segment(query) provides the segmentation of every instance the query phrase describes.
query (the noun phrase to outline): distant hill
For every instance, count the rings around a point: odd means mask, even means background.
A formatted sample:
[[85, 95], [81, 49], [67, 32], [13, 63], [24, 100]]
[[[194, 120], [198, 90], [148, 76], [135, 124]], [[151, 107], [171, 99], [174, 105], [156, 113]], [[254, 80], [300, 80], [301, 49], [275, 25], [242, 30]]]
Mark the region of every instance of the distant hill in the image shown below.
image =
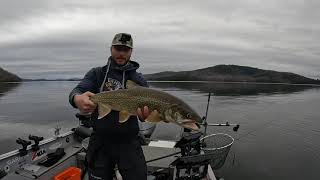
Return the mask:
[[0, 82], [20, 82], [22, 79], [16, 75], [5, 70], [0, 67]]
[[320, 84], [320, 81], [312, 79], [296, 74], [288, 72], [280, 72], [269, 70], [265, 70], [246, 66], [230, 65], [217, 65], [211, 67], [189, 71], [182, 71], [178, 72], [168, 71], [157, 73], [144, 75], [147, 80], [164, 81], [206, 81], [229, 82], [249, 82], [272, 83], [280, 83], [303, 84]]

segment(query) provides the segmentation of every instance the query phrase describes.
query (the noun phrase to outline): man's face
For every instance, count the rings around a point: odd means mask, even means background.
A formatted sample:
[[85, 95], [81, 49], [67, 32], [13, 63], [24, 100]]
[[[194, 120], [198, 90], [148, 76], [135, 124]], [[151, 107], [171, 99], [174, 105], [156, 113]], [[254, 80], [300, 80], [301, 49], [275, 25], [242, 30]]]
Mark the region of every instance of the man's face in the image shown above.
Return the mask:
[[118, 45], [120, 46], [112, 46], [111, 49], [111, 55], [112, 57], [118, 65], [124, 65], [128, 62], [130, 58], [132, 53], [132, 49], [126, 46]]

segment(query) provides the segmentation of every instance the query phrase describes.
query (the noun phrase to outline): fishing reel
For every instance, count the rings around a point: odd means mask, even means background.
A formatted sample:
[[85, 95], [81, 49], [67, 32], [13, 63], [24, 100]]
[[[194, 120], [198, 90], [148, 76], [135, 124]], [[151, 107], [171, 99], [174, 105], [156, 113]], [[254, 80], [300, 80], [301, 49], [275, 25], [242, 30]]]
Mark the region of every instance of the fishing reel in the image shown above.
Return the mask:
[[197, 132], [199, 133], [190, 134], [186, 136], [184, 136], [178, 141], [174, 147], [176, 148], [180, 148], [181, 150], [181, 155], [184, 156], [188, 156], [200, 154], [201, 149], [201, 145], [200, 138], [202, 135], [202, 133], [201, 132]]
[[91, 114], [88, 114], [76, 113], [75, 117], [76, 115], [76, 119], [77, 118], [79, 119], [80, 125], [88, 128], [92, 127], [93, 123], [92, 125], [91, 116]]

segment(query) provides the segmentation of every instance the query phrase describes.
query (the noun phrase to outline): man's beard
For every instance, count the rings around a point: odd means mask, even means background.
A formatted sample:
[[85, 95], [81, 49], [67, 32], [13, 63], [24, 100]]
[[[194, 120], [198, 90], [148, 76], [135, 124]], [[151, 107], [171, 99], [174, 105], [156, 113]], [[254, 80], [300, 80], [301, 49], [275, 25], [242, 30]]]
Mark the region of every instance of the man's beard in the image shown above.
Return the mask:
[[[115, 63], [119, 66], [121, 66], [119, 67], [127, 65], [130, 60], [131, 56], [129, 56], [128, 59], [125, 60], [125, 63], [121, 64], [118, 64], [116, 60], [116, 58], [113, 58]], [[126, 58], [120, 57], [118, 58], [121, 58], [123, 60]]]

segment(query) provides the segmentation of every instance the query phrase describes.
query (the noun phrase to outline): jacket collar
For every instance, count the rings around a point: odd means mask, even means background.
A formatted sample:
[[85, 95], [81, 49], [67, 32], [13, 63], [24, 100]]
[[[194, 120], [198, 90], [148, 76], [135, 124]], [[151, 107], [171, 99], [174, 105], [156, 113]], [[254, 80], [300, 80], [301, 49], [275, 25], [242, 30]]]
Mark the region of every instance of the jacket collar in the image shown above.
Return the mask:
[[108, 59], [108, 61], [106, 65], [104, 66], [103, 67], [104, 70], [107, 69], [108, 63], [112, 63], [110, 65], [110, 69], [113, 69], [121, 71], [133, 71], [137, 70], [140, 66], [136, 61], [129, 60], [128, 63], [122, 66], [120, 66], [117, 64], [115, 62], [112, 58], [111, 55]]

